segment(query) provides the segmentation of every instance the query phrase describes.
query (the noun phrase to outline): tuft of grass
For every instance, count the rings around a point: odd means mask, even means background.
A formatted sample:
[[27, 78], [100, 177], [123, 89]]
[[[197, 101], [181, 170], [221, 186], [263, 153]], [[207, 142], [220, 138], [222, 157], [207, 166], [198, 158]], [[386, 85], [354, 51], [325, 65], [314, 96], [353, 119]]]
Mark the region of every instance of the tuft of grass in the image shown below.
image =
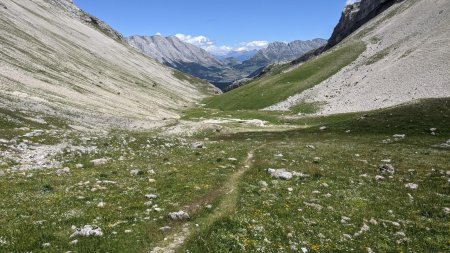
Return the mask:
[[267, 76], [224, 94], [214, 97], [205, 100], [206, 106], [210, 108], [225, 110], [255, 110], [264, 108], [286, 99], [293, 94], [297, 94], [318, 84], [336, 73], [340, 70], [354, 61], [361, 53], [365, 51], [366, 47], [365, 42], [355, 42], [322, 55], [317, 58], [300, 65], [298, 68], [288, 72]]
[[374, 64], [375, 63], [383, 59], [388, 55], [389, 55], [391, 48], [389, 47], [384, 49], [379, 52], [378, 52], [369, 58], [367, 60], [365, 64], [368, 65]]

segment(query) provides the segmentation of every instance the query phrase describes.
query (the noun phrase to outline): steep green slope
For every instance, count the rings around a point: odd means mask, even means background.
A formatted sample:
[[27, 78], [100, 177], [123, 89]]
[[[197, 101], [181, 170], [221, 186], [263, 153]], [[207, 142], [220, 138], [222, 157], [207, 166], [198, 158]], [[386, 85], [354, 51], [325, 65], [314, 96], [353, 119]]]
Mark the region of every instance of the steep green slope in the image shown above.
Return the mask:
[[352, 62], [367, 48], [364, 42], [355, 42], [336, 49], [317, 58], [303, 64], [291, 71], [271, 76], [266, 76], [242, 87], [222, 95], [206, 99], [205, 102], [207, 107], [224, 110], [257, 109], [262, 109], [269, 106], [286, 99], [290, 96], [312, 87], [327, 79]]

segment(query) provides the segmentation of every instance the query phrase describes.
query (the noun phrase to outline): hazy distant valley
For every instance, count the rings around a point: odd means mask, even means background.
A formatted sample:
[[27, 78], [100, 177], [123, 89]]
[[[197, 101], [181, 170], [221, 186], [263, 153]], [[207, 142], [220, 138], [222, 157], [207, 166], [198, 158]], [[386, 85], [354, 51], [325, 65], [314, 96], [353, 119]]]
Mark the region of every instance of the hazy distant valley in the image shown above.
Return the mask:
[[192, 75], [199, 78], [204, 79], [214, 84], [219, 88], [226, 91], [228, 86], [235, 82], [245, 78], [257, 76], [263, 69], [271, 64], [276, 63], [288, 62], [298, 58], [310, 51], [321, 47], [326, 44], [326, 40], [322, 39], [317, 39], [309, 41], [294, 41], [290, 43], [276, 42], [269, 44], [267, 48], [251, 52], [232, 52], [228, 55], [222, 56], [215, 56], [200, 48], [194, 45], [184, 42], [175, 36], [164, 37], [159, 35], [153, 36], [133, 36], [126, 38], [127, 42], [139, 51], [148, 56], [157, 60], [161, 63]]

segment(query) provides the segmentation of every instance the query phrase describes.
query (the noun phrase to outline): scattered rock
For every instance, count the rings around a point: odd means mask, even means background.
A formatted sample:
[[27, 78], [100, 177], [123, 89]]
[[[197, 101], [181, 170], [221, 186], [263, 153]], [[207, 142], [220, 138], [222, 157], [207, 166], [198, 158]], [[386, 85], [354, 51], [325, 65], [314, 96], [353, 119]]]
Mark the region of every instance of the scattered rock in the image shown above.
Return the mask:
[[60, 176], [64, 174], [69, 174], [70, 172], [70, 168], [66, 167], [62, 169], [58, 169], [56, 172], [57, 175]]
[[101, 228], [94, 226], [89, 225], [86, 225], [82, 228], [77, 228], [72, 227], [72, 228], [74, 231], [72, 235], [69, 237], [72, 238], [78, 236], [83, 236], [87, 237], [92, 236], [103, 236], [103, 232], [102, 232]]
[[148, 199], [156, 199], [158, 196], [155, 194], [147, 194], [144, 196]]
[[189, 214], [183, 211], [180, 211], [176, 212], [172, 212], [168, 214], [170, 215], [168, 215], [171, 220], [178, 221], [182, 221], [189, 220], [190, 218]]
[[430, 128], [430, 131], [431, 135], [436, 135], [438, 131], [438, 129], [436, 128]]
[[42, 247], [46, 248], [44, 247], [49, 247], [52, 245], [49, 243], [43, 243], [42, 246]]
[[385, 174], [389, 173], [390, 174], [394, 174], [395, 172], [395, 168], [390, 164], [383, 164], [378, 166], [378, 170], [381, 174]]
[[384, 176], [379, 175], [375, 176], [375, 179], [378, 180], [382, 180], [386, 178], [382, 177]]
[[315, 146], [311, 145], [307, 145], [306, 147], [310, 149], [314, 150], [317, 148]]
[[190, 146], [194, 149], [200, 149], [204, 148], [204, 143], [202, 142], [196, 142], [194, 143]]
[[164, 233], [166, 233], [170, 231], [171, 227], [169, 226], [163, 226], [165, 227], [160, 227], [162, 228], [158, 229]]
[[98, 166], [103, 165], [107, 163], [108, 163], [109, 159], [105, 158], [101, 158], [99, 159], [91, 160], [91, 162], [94, 166]]
[[413, 183], [409, 183], [405, 184], [405, 187], [411, 189], [417, 189], [418, 187], [418, 185]]
[[107, 205], [106, 204], [105, 202], [99, 202], [97, 206], [97, 207], [102, 208], [103, 208]]
[[85, 166], [82, 164], [76, 164], [75, 167], [77, 169], [81, 169]]
[[351, 220], [349, 217], [343, 216], [341, 218], [341, 223], [345, 224], [346, 223]]
[[403, 139], [407, 136], [404, 134], [395, 134], [394, 133], [393, 138], [399, 139]]
[[266, 188], [268, 187], [268, 183], [264, 181], [259, 181], [258, 183], [261, 187]]
[[305, 205], [312, 208], [317, 209], [315, 210], [320, 211], [324, 208], [320, 205], [315, 203], [312, 203], [304, 202]]
[[370, 230], [370, 227], [368, 225], [364, 224], [361, 228], [360, 231], [354, 234], [355, 237], [359, 236], [366, 232]]
[[76, 245], [78, 242], [78, 240], [74, 240], [69, 243], [71, 245]]
[[450, 149], [450, 139], [448, 140], [444, 143], [432, 146], [434, 147], [446, 149]]
[[327, 129], [327, 127], [325, 126], [323, 126], [318, 129], [322, 131], [323, 131]]
[[450, 214], [450, 208], [446, 207], [443, 209], [443, 210], [446, 215]]
[[235, 158], [228, 158], [228, 161], [231, 161], [234, 162], [238, 160]]
[[141, 171], [137, 169], [132, 169], [134, 170], [130, 170], [130, 174], [133, 176], [137, 176], [143, 173]]
[[314, 157], [313, 160], [314, 163], [319, 163], [321, 159], [320, 157]]
[[278, 178], [276, 179], [290, 180], [293, 176], [293, 174], [292, 173], [287, 171], [284, 169], [277, 169], [277, 170], [269, 168], [268, 171], [269, 174], [273, 177]]

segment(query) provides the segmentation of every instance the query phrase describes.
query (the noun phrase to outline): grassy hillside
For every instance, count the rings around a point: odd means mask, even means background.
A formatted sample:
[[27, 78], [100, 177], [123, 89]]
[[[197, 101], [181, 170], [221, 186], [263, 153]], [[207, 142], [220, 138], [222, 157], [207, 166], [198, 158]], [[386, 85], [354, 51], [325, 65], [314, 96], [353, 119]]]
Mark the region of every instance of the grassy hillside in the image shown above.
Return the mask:
[[282, 101], [293, 95], [312, 87], [327, 79], [352, 62], [367, 48], [363, 42], [355, 42], [336, 49], [329, 53], [320, 56], [306, 63], [291, 71], [271, 76], [264, 77], [232, 91], [216, 97], [209, 98], [205, 100], [207, 107], [224, 110], [257, 109], [261, 109]]

